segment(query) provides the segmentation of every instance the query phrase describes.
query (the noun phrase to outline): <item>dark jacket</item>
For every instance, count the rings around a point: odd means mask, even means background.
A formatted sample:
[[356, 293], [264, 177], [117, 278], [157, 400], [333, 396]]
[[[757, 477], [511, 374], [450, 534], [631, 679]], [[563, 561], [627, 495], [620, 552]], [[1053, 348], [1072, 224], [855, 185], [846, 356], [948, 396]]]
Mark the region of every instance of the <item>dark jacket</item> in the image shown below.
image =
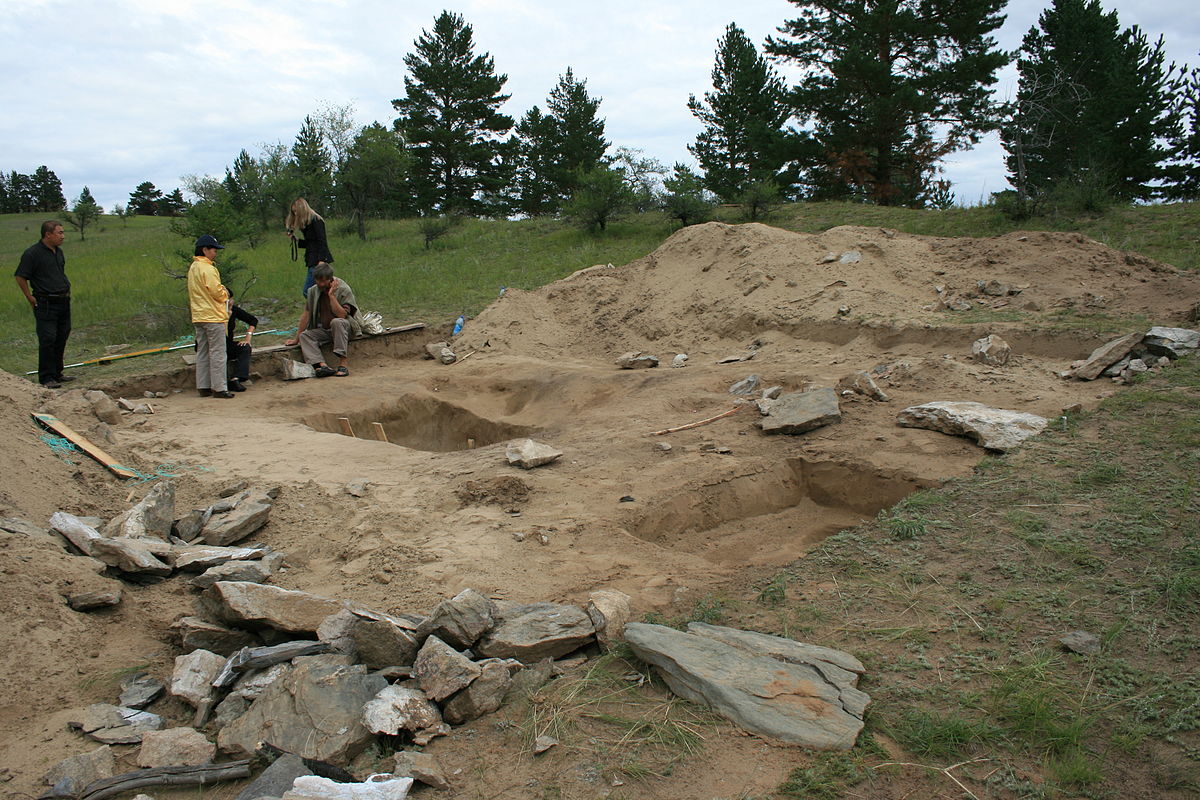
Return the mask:
[[304, 259], [307, 268], [312, 268], [322, 261], [331, 264], [334, 260], [328, 245], [324, 220], [315, 217], [300, 231], [302, 238], [298, 243], [299, 248], [304, 249], [305, 253]]

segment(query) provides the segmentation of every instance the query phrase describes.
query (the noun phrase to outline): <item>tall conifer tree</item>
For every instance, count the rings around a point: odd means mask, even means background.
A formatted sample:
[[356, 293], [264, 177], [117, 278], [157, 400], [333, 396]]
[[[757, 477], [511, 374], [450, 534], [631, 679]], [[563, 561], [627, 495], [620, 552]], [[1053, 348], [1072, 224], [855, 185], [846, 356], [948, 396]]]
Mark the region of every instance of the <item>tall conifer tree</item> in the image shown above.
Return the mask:
[[1122, 31], [1116, 12], [1105, 12], [1097, 0], [1055, 0], [1025, 36], [1018, 61], [1019, 85], [1013, 114], [1002, 130], [1010, 179], [1020, 194], [1036, 201], [1060, 185], [1076, 184], [1120, 201], [1150, 198], [1155, 191], [1151, 184], [1163, 176], [1167, 151], [1163, 141], [1174, 129], [1169, 67], [1165, 67], [1162, 38], [1152, 46], [1136, 26]]
[[299, 132], [292, 146], [292, 154], [298, 194], [306, 198], [310, 205], [320, 213], [329, 213], [332, 199], [332, 180], [331, 159], [320, 129], [311, 116], [306, 116]]
[[975, 142], [998, 123], [989, 87], [996, 82], [996, 72], [1011, 60], [990, 35], [1002, 24], [1005, 0], [788, 0], [799, 9], [799, 16], [779, 28], [788, 38], [768, 38], [767, 52], [798, 65], [807, 75], [793, 91], [792, 100], [797, 117], [809, 127], [816, 147], [810, 157], [812, 192], [815, 197], [858, 199], [883, 204], [925, 205], [937, 193], [941, 159]]
[[501, 138], [512, 128], [513, 120], [498, 110], [510, 96], [500, 93], [508, 77], [496, 74], [490, 54], [474, 55], [473, 30], [461, 16], [444, 11], [436, 20], [432, 31], [423, 31], [415, 42], [415, 51], [403, 57], [410, 74], [404, 78], [406, 96], [391, 102], [399, 115], [394, 124], [407, 143], [412, 156], [411, 183], [418, 209], [423, 213], [491, 213], [497, 211], [486, 199], [501, 194], [508, 184]]
[[797, 139], [784, 128], [792, 114], [787, 88], [776, 72], [759, 53], [741, 28], [731, 23], [718, 43], [715, 65], [712, 72], [713, 91], [704, 93], [703, 103], [693, 95], [689, 97], [688, 108], [705, 126], [689, 149], [700, 163], [706, 187], [725, 202], [736, 202], [751, 183], [764, 180], [772, 182], [789, 194], [796, 179], [794, 171], [784, 170], [790, 157], [787, 144]]

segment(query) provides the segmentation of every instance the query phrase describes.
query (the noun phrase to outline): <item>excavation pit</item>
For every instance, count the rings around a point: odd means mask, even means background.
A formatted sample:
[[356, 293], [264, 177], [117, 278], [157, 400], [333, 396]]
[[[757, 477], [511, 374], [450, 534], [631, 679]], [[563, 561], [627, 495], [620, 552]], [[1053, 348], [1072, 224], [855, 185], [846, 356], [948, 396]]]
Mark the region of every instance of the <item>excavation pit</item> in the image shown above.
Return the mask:
[[535, 427], [512, 424], [484, 418], [467, 409], [434, 397], [419, 395], [404, 395], [392, 401], [342, 413], [322, 413], [310, 415], [303, 419], [304, 424], [317, 431], [349, 435], [346, 424], [357, 438], [378, 439], [379, 425], [389, 443], [412, 449], [430, 452], [451, 452], [472, 449], [510, 440], [534, 435], [539, 431]]
[[718, 565], [789, 563], [832, 534], [859, 524], [931, 483], [896, 471], [882, 470], [868, 465], [790, 458], [775, 467], [689, 487], [654, 502], [651, 510], [631, 518], [628, 529], [638, 538], [664, 547], [695, 553]]

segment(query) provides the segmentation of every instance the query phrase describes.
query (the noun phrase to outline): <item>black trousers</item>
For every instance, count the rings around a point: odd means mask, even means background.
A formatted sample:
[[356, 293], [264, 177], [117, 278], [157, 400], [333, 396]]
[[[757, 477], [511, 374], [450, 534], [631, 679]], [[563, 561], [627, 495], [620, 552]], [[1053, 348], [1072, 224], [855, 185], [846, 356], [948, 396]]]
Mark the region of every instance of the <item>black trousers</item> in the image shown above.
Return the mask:
[[37, 305], [33, 310], [39, 347], [39, 361], [38, 370], [40, 383], [56, 379], [62, 375], [64, 367], [64, 354], [67, 340], [71, 331], [70, 297], [52, 297], [42, 296], [36, 297]]
[[239, 342], [230, 343], [227, 339], [227, 358], [234, 368], [233, 378], [242, 381], [248, 380], [252, 353], [252, 346]]

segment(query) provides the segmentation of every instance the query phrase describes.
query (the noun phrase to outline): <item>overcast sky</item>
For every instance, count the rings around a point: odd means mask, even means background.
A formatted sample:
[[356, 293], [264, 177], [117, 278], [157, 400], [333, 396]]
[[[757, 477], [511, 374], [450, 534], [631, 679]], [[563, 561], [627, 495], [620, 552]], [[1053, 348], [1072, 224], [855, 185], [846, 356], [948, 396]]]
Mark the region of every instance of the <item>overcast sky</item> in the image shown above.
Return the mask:
[[[515, 119], [545, 98], [568, 66], [596, 98], [612, 145], [638, 148], [667, 165], [692, 161], [687, 149], [700, 127], [685, 106], [689, 95], [709, 91], [716, 44], [729, 22], [736, 22], [759, 47], [796, 8], [785, 0], [605, 0], [460, 0], [454, 3], [407, 0], [0, 0], [0, 170], [31, 173], [43, 163], [56, 172], [72, 205], [85, 184], [105, 210], [126, 202], [135, 185], [148, 179], [165, 192], [181, 186], [185, 174], [221, 175], [243, 147], [256, 155], [262, 143], [292, 142], [305, 115], [326, 106], [354, 105], [359, 123], [394, 120], [391, 100], [403, 96], [404, 56], [443, 9], [461, 14], [474, 29], [476, 53], [490, 53], [512, 97], [503, 110]], [[1123, 26], [1138, 25], [1154, 38], [1163, 33], [1170, 60], [1200, 64], [1200, 4], [1194, 0], [1102, 0], [1104, 8], [1117, 11]], [[992, 139], [973, 151], [954, 155], [946, 165], [960, 202], [971, 204], [1006, 187], [1000, 146]], [[1036, 0], [1013, 0], [999, 36], [1002, 46], [1015, 48], [1047, 3]], [[1013, 94], [1015, 73], [1010, 67], [996, 88], [1001, 98]]]

